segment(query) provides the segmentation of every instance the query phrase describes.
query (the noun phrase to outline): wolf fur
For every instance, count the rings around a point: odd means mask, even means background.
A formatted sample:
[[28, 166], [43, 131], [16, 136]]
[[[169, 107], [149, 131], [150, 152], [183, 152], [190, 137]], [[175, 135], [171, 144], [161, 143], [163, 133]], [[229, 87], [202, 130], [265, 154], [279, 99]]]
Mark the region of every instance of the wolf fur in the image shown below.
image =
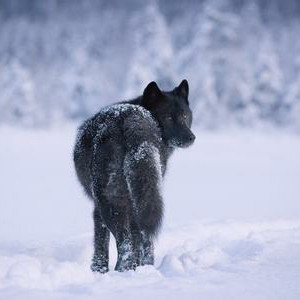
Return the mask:
[[188, 94], [189, 88], [187, 80], [183, 80], [180, 85], [171, 91], [161, 91], [155, 82], [149, 83], [140, 97], [108, 106], [102, 109], [94, 116], [87, 120], [79, 127], [74, 152], [74, 160], [77, 176], [87, 195], [94, 202], [94, 255], [92, 261], [91, 270], [103, 273], [108, 271], [109, 261], [109, 242], [110, 232], [115, 236], [117, 246], [118, 256], [115, 270], [122, 271], [134, 269], [139, 265], [154, 264], [154, 250], [153, 241], [158, 232], [162, 222], [163, 214], [163, 201], [161, 193], [162, 180], [165, 174], [168, 160], [173, 151], [177, 147], [186, 147], [192, 144], [195, 138], [191, 131], [192, 113], [189, 107]]

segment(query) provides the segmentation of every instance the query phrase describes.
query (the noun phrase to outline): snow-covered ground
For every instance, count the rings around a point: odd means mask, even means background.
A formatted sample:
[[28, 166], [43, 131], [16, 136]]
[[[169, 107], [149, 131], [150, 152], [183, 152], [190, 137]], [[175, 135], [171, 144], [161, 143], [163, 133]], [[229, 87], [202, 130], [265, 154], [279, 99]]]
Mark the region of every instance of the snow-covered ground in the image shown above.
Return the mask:
[[[165, 184], [165, 219], [163, 228], [156, 244], [156, 262], [154, 267], [139, 267], [136, 272], [119, 273], [112, 271], [105, 275], [91, 273], [89, 267], [92, 251], [92, 205], [85, 197], [75, 177], [71, 157], [75, 131], [73, 126], [48, 130], [29, 130], [0, 127], [1, 188], [0, 207], [0, 299], [105, 299], [151, 299], [300, 299], [300, 136], [271, 131], [263, 133], [252, 131], [203, 132], [197, 129], [197, 143], [189, 149], [178, 150], [171, 160]], [[111, 270], [116, 259], [116, 249], [111, 243]]]

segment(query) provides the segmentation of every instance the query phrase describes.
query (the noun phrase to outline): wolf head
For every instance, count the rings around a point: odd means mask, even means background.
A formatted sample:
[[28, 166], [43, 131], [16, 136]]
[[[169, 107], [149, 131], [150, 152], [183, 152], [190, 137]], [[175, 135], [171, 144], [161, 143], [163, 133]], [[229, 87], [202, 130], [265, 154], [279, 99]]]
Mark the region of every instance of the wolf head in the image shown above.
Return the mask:
[[163, 139], [170, 147], [188, 147], [195, 141], [195, 135], [191, 132], [192, 117], [192, 113], [189, 107], [189, 103], [188, 98], [189, 88], [187, 80], [183, 80], [180, 85], [171, 91], [161, 91], [154, 81], [148, 84], [143, 93], [142, 98], [142, 105], [149, 110], [157, 121], [161, 129]]

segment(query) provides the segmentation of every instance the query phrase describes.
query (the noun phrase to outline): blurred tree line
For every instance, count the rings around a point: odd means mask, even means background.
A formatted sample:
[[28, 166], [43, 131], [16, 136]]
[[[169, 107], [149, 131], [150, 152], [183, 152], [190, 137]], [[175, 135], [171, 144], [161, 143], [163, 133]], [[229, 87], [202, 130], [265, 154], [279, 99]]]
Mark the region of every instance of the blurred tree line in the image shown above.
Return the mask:
[[0, 0], [0, 123], [39, 127], [52, 124], [58, 120], [79, 120], [95, 112], [103, 105], [139, 95], [149, 81], [156, 80], [163, 90], [172, 88], [184, 78], [190, 81], [190, 100], [195, 113], [195, 123], [207, 127], [218, 127], [226, 125], [253, 126], [265, 123], [277, 126], [300, 128], [300, 1], [294, 0], [247, 1], [243, 0], [150, 0], [146, 1], [130, 0], [125, 1], [109, 0], [51, 0], [47, 1], [31, 0]]

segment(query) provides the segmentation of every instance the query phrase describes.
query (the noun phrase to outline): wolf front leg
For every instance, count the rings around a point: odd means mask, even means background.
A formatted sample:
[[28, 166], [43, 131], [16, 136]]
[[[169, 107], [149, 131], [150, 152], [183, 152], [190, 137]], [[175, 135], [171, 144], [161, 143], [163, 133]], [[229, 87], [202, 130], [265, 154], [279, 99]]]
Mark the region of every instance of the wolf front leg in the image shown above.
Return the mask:
[[134, 252], [139, 254], [138, 260], [141, 265], [154, 263], [153, 248], [153, 239], [158, 231], [161, 224], [163, 212], [163, 204], [161, 194], [161, 183], [162, 177], [159, 151], [154, 145], [148, 142], [144, 142], [134, 149], [128, 152], [125, 158], [124, 165], [124, 173], [129, 191], [133, 215], [133, 217], [139, 231], [137, 234], [136, 229], [131, 233], [135, 236], [134, 241]]
[[104, 273], [108, 272], [109, 268], [108, 266], [109, 262], [109, 245], [110, 233], [101, 215], [100, 209], [95, 206], [93, 215], [94, 223], [94, 255], [92, 260], [91, 269], [92, 271], [97, 272]]

